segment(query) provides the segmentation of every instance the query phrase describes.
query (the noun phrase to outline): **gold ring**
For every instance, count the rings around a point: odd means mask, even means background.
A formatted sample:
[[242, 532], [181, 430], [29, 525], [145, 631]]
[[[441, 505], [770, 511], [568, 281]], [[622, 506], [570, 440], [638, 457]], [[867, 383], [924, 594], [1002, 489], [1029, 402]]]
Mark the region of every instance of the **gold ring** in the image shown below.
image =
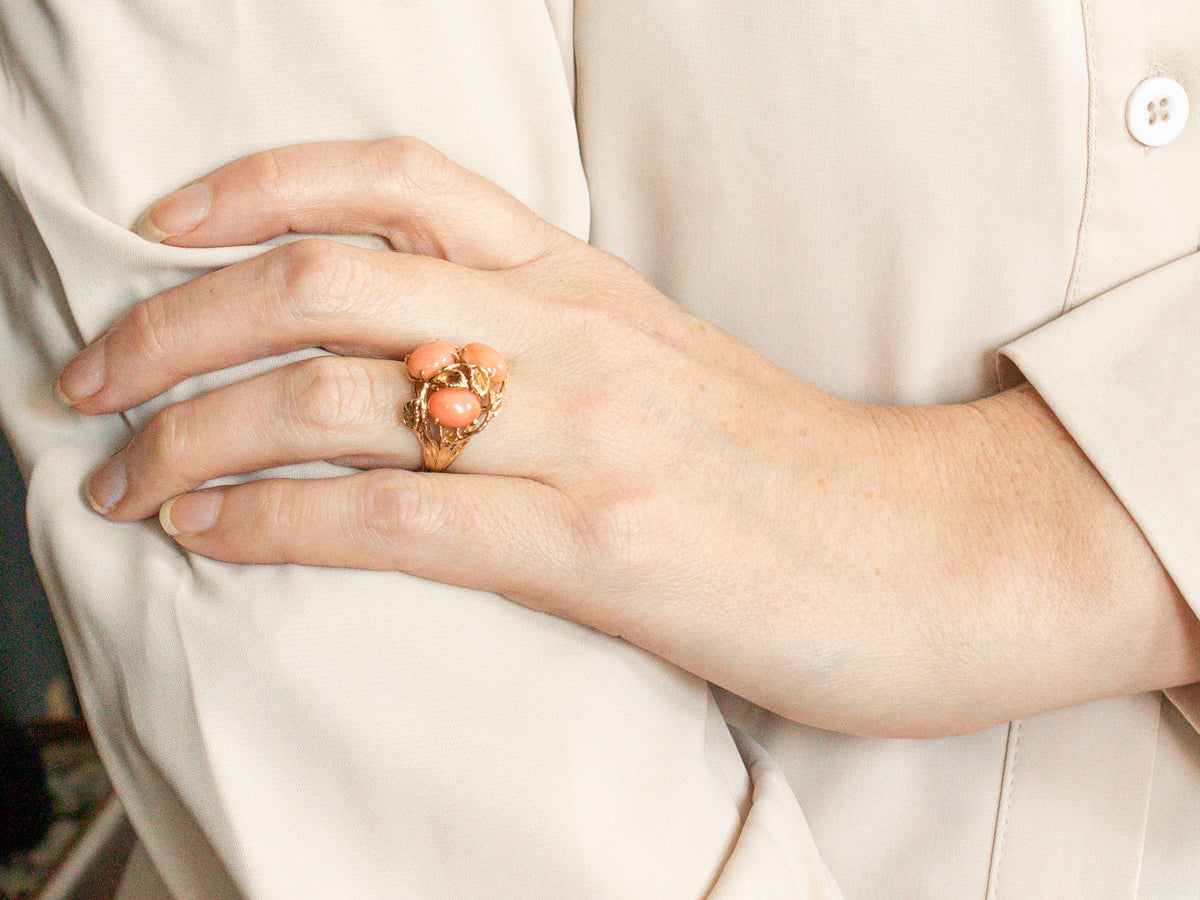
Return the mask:
[[443, 471], [455, 461], [473, 435], [482, 430], [501, 407], [507, 374], [507, 366], [502, 356], [488, 345], [473, 342], [459, 349], [445, 340], [434, 340], [420, 346], [405, 358], [407, 373], [414, 386], [414, 398], [403, 406], [402, 416], [404, 424], [414, 431], [422, 447], [423, 469], [430, 471]]

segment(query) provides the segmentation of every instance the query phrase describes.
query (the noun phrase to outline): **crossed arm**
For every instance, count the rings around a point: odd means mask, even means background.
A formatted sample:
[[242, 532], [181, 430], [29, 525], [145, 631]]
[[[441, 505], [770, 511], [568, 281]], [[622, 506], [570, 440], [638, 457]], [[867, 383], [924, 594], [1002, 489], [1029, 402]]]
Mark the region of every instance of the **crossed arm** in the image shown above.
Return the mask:
[[[88, 416], [136, 407], [190, 375], [307, 346], [330, 352], [165, 408], [88, 482], [92, 505], [114, 521], [136, 521], [155, 514], [185, 548], [216, 559], [389, 569], [490, 591], [624, 638], [798, 722], [865, 735], [954, 734], [1084, 700], [1187, 683], [1200, 677], [1200, 626], [1131, 517], [1037, 394], [1027, 384], [969, 405], [894, 408], [848, 403], [808, 386], [654, 290], [629, 267], [546, 224], [505, 193], [415, 140], [364, 143], [314, 144], [254, 155], [226, 166], [152, 208], [138, 228], [146, 238], [191, 247], [255, 243], [285, 233], [380, 235], [393, 250], [367, 250], [321, 239], [293, 242], [144, 300], [66, 368], [58, 386], [66, 401]], [[415, 472], [420, 449], [398, 414], [412, 392], [400, 361], [415, 346], [435, 337], [489, 343], [505, 354], [511, 371], [504, 409], [447, 474]], [[317, 458], [352, 464], [363, 473], [320, 481], [263, 480], [197, 491], [212, 478]]]

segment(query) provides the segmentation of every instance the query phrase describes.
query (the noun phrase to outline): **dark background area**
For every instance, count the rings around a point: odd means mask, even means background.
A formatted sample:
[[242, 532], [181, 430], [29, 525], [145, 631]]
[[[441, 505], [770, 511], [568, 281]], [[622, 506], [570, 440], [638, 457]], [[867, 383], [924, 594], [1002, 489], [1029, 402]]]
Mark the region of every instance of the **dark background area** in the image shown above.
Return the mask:
[[62, 706], [70, 697], [65, 660], [50, 611], [30, 557], [24, 516], [25, 494], [23, 483], [7, 443], [0, 437], [0, 719], [22, 723], [61, 717], [69, 711]]

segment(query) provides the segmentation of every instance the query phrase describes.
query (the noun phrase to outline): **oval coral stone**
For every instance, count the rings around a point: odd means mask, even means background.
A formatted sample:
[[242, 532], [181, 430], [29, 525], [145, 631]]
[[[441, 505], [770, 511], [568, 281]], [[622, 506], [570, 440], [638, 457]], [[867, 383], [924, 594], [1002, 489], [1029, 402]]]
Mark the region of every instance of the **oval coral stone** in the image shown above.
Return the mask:
[[466, 345], [463, 349], [462, 358], [464, 362], [487, 371], [493, 382], [502, 382], [506, 380], [507, 374], [507, 366], [502, 356], [494, 349], [486, 344], [475, 342]]
[[434, 340], [421, 345], [410, 354], [407, 360], [407, 366], [410, 377], [428, 380], [445, 368], [455, 362], [456, 347], [444, 340]]
[[430, 417], [441, 426], [451, 428], [458, 428], [467, 426], [474, 422], [481, 412], [481, 404], [479, 398], [469, 390], [457, 388], [442, 388], [432, 393], [428, 399], [428, 408]]

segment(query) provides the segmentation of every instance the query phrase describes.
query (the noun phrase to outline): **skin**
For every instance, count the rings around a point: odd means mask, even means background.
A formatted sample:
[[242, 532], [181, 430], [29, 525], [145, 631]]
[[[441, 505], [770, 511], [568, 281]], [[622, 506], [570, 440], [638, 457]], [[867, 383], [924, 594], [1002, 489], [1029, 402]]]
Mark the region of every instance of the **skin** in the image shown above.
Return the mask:
[[[866, 735], [927, 736], [960, 733], [1062, 706], [1200, 680], [1200, 627], [1133, 520], [1035, 392], [1027, 384], [973, 403], [933, 407], [880, 407], [845, 402], [807, 385], [654, 290], [624, 263], [551, 227], [505, 193], [414, 139], [295, 146], [236, 161], [156, 205], [137, 227], [144, 237], [192, 247], [255, 243], [286, 232], [377, 234], [399, 252], [361, 249], [319, 239], [301, 240], [146, 299], [71, 363], [59, 381], [60, 395], [83, 415], [105, 415], [132, 408], [193, 374], [302, 347], [321, 346], [337, 354], [290, 365], [164, 409], [90, 480], [87, 492], [98, 510], [112, 520], [132, 522], [156, 515], [186, 551], [237, 563], [290, 563], [396, 570], [485, 590], [624, 638], [786, 717], [829, 729]], [[488, 343], [505, 355], [510, 371], [504, 408], [447, 474], [416, 472], [420, 448], [397, 414], [412, 392], [401, 359], [432, 337]], [[321, 481], [266, 480], [196, 491], [214, 477], [316, 458], [335, 460], [365, 471]], [[246, 423], [237, 442], [227, 441], [227, 422]]]

